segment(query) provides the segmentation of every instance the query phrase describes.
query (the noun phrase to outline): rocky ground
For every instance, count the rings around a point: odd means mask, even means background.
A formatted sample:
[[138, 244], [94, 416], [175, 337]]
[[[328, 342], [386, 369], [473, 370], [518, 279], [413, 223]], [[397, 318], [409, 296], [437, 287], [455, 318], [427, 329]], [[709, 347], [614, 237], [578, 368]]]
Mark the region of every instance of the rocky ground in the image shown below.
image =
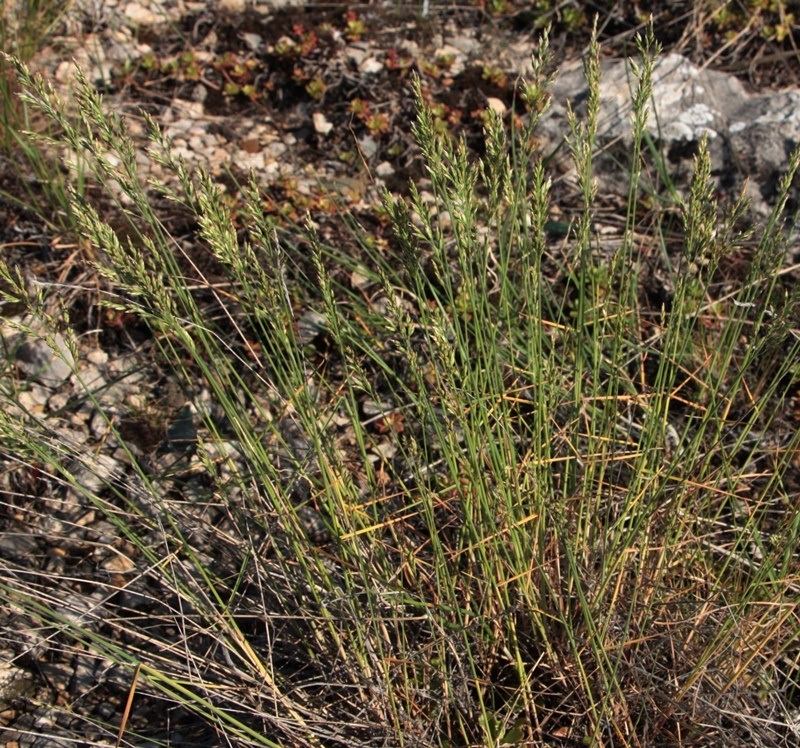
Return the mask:
[[[50, 43], [32, 62], [66, 99], [74, 88], [77, 67], [104, 93], [108, 108], [124, 114], [137, 145], [142, 179], [172, 179], [146, 153], [145, 111], [153, 117], [188, 165], [201, 165], [222, 185], [234, 215], [241, 205], [240, 188], [252, 169], [261, 188], [266, 209], [290, 225], [310, 212], [328, 243], [352, 241], [339, 217], [342, 207], [353, 213], [380, 243], [389, 232], [379, 205], [383, 187], [403, 194], [411, 177], [425, 190], [425, 178], [411, 132], [414, 108], [408, 77], [416, 70], [442, 124], [461, 134], [480, 152], [484, 110], [525, 117], [518, 95], [543, 17], [510, 3], [505, 13], [492, 14], [487, 6], [431, 4], [284, 4], [222, 0], [218, 2], [78, 0], [64, 17]], [[155, 357], [145, 328], [97, 304], [103, 284], [90, 269], [91, 248], [5, 199], [0, 204], [0, 238], [4, 257], [68, 304], [81, 334], [76, 374], [45, 344], [19, 334], [7, 321], [26, 322], [19, 309], [3, 305], [0, 333], [10, 363], [3, 372], [17, 383], [20, 406], [55, 423], [55, 433], [77, 453], [85, 450], [92, 460], [76, 467], [78, 490], [66, 490], [44, 472], [5, 461], [0, 481], [0, 576], [26, 568], [46, 576], [74, 575], [74, 598], [57, 601], [65, 616], [84, 617], [88, 627], [101, 625], [105, 606], [133, 571], [132, 550], [120, 544], [112, 526], [81, 498], [80, 487], [92, 490], [99, 476], [125, 476], [126, 457], [111, 438], [102, 411], [118, 415], [120, 431], [149, 462], [168, 492], [182, 454], [180, 444], [196, 438], [187, 396]], [[61, 642], [55, 630], [36, 629], [17, 609], [0, 609], [0, 631], [11, 632], [0, 648], [0, 744], [26, 746], [112, 744], [114, 738], [102, 724], [119, 714], [130, 684], [111, 662], [88, 657]], [[748, 28], [730, 45], [724, 27], [700, 31], [678, 7], [668, 12], [653, 4], [661, 15], [660, 33], [671, 51], [688, 56], [696, 64], [729, 69], [751, 93], [798, 84], [797, 59], [786, 42]], [[607, 57], [627, 53], [649, 7], [644, 3], [630, 8], [622, 3], [600, 23]], [[583, 54], [587, 40], [587, 22], [560, 11], [549, 15], [554, 24], [553, 45], [559, 65]], [[217, 740], [179, 710], [169, 715], [171, 745], [215, 745]], [[566, 223], [576, 202], [567, 162], [556, 160], [559, 219]], [[195, 227], [179, 209], [158, 204], [171, 233], [191, 251]], [[620, 195], [601, 193], [602, 233], [610, 240], [620, 228]], [[142, 730], [163, 705], [139, 709], [132, 727]], [[113, 218], [111, 204], [96, 185], [88, 189]], [[193, 464], [180, 463], [181, 479], [191, 491]], [[19, 189], [6, 162], [3, 189]], [[219, 527], [221, 514], [196, 520]], [[105, 583], [88, 594], [87, 578]], [[98, 395], [96, 403], [84, 397], [87, 386]], [[124, 605], [135, 611], [141, 602], [131, 598]], [[61, 152], [68, 169], [75, 154]], [[796, 413], [786, 413], [785, 424], [794, 424]], [[315, 319], [306, 316], [311, 338]], [[200, 387], [193, 397], [209, 397]]]

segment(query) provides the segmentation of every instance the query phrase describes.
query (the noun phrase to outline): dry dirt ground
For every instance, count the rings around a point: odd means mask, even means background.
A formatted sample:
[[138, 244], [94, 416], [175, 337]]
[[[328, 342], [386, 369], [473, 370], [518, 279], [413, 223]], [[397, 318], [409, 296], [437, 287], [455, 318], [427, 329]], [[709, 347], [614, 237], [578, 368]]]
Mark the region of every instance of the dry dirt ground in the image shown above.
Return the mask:
[[[203, 163], [225, 187], [234, 215], [241, 203], [237, 183], [245, 183], [250, 167], [260, 174], [266, 209], [290, 224], [311, 212], [329, 243], [351, 242], [332, 191], [378, 241], [390, 242], [390, 230], [379, 208], [379, 185], [403, 194], [409, 179], [425, 180], [410, 128], [415, 112], [408, 78], [414, 70], [421, 75], [426, 97], [436, 105], [441, 124], [464, 136], [476, 153], [481, 153], [482, 113], [489, 106], [509, 114], [518, 103], [518, 71], [546, 21], [552, 21], [556, 62], [581, 56], [587, 46], [589, 12], [549, 11], [550, 3], [433, 3], [425, 16], [419, 3], [313, 3], [281, 9], [226, 2], [167, 3], [171, 21], [162, 24], [151, 9], [124, 1], [107, 5], [87, 3], [70, 10], [34, 64], [67, 92], [72, 82], [72, 57], [81, 62], [113, 108], [128, 115], [132, 136], [144, 144], [141, 110], [154, 116], [189, 162]], [[99, 368], [124, 360], [140, 370], [136, 391], [119, 393], [147, 398], [154, 407], [130, 417], [123, 427], [144, 453], [157, 451], [174, 433], [182, 402], [161, 362], [150, 360], [149, 332], [141, 325], [96, 306], [101, 283], [87, 266], [87, 248], [45, 211], [46, 220], [6, 198], [0, 199], [0, 252], [37, 279], [65, 284], [65, 296], [84, 341]], [[98, 727], [87, 730], [91, 720], [116, 720], [130, 683], [115, 677], [111, 663], [89, 663], [72, 652], [39, 646], [15, 611], [2, 612], [1, 630], [14, 632], [4, 652], [14, 657], [16, 685], [0, 697], [0, 739], [6, 745], [64, 746], [49, 733], [89, 745], [111, 738]], [[778, 39], [780, 19], [765, 16], [756, 23], [740, 20], [702, 25], [693, 3], [601, 3], [600, 33], [604, 55], [625, 55], [650, 12], [656, 13], [658, 36], [666, 48], [739, 75], [755, 88], [800, 85], [800, 71], [792, 33]], [[17, 528], [35, 514], [28, 508], [47, 487], [45, 477], [30, 470], [5, 487], [0, 510], [0, 528], [12, 538], [0, 550], [11, 561], [26, 556], [43, 570], [64, 552], [46, 546], [46, 528], [31, 545]], [[144, 733], [148, 724], [174, 745], [217, 745], [219, 738], [179, 709], [164, 716], [163, 704], [139, 702], [131, 725]], [[36, 197], [41, 185], [20, 178], [13, 152], [0, 163], [0, 189], [13, 196]], [[190, 247], [197, 228], [181, 211], [165, 203], [158, 206], [171, 233]], [[101, 187], [90, 185], [87, 193], [122, 232], [126, 229]], [[82, 517], [86, 547], [102, 542], [104, 528], [92, 517]], [[49, 393], [38, 393], [30, 407], [61, 414]], [[75, 431], [95, 436], [88, 418], [71, 421]], [[20, 311], [6, 304], [0, 314], [6, 318]], [[561, 209], [570, 210], [570, 195], [564, 191]], [[143, 174], [158, 175], [144, 159]], [[610, 224], [618, 206], [606, 205]], [[201, 267], [210, 278], [213, 267]]]

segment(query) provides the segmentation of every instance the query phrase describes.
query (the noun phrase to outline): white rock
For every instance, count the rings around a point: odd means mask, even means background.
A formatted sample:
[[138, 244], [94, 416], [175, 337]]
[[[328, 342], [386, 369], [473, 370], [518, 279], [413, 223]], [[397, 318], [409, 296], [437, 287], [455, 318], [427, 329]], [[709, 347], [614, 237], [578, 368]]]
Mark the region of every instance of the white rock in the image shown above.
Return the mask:
[[230, 14], [236, 14], [241, 13], [245, 10], [246, 4], [246, 0], [219, 0], [219, 6], [221, 10]]
[[381, 61], [374, 57], [369, 57], [364, 59], [359, 66], [360, 71], [365, 74], [376, 74], [380, 72], [384, 69], [384, 65]]
[[436, 201], [435, 195], [431, 192], [426, 190], [419, 191], [419, 196], [422, 201], [430, 206], [435, 205]]
[[435, 51], [434, 59], [438, 61], [442, 59], [447, 59], [451, 60], [450, 65], [446, 68], [448, 75], [456, 76], [463, 72], [465, 68], [466, 55], [458, 48], [450, 44], [446, 44]]
[[147, 25], [153, 25], [157, 20], [155, 15], [150, 10], [135, 2], [129, 2], [125, 8], [125, 15], [135, 24], [144, 26]]
[[487, 103], [488, 107], [498, 115], [502, 116], [507, 112], [507, 108], [504, 102], [497, 98], [493, 97], [487, 97]]
[[96, 411], [93, 416], [90, 423], [90, 431], [96, 439], [100, 440], [108, 434], [109, 428], [105, 415], [100, 411]]
[[374, 446], [373, 450], [378, 456], [384, 460], [390, 460], [396, 455], [398, 450], [396, 445], [388, 440]]
[[204, 153], [206, 149], [206, 145], [205, 139], [199, 134], [193, 134], [189, 139], [188, 143], [189, 147], [198, 153]]
[[25, 533], [16, 533], [10, 532], [0, 534], [0, 556], [20, 560], [25, 559], [36, 553], [38, 549], [38, 545], [36, 539], [32, 536]]
[[90, 493], [96, 494], [102, 491], [110, 481], [120, 473], [120, 464], [109, 455], [100, 454], [93, 459], [86, 459], [85, 463], [75, 460], [70, 467], [77, 484]]
[[375, 171], [376, 176], [383, 178], [387, 178], [391, 176], [395, 173], [395, 170], [391, 163], [384, 161], [376, 166]]
[[20, 370], [24, 372], [28, 378], [37, 381], [45, 386], [56, 387], [63, 383], [71, 374], [75, 362], [63, 336], [57, 333], [54, 337], [53, 342], [57, 349], [56, 353], [45, 340], [29, 339], [22, 344], [17, 351], [16, 356]]
[[141, 44], [128, 40], [120, 42], [115, 41], [109, 45], [106, 54], [107, 59], [116, 63], [123, 63], [130, 60], [134, 60], [144, 55], [153, 53], [152, 47], [147, 44]]
[[103, 605], [104, 597], [107, 593], [103, 590], [98, 590], [86, 596], [70, 592], [65, 594], [60, 600], [56, 610], [67, 622], [74, 626], [91, 630], [104, 618], [108, 615]]
[[16, 701], [21, 697], [27, 697], [35, 693], [36, 689], [35, 679], [32, 673], [11, 664], [15, 659], [15, 654], [12, 650], [8, 649], [0, 651], [0, 703], [10, 704]]
[[399, 42], [398, 47], [399, 50], [414, 58], [420, 57], [421, 51], [419, 45], [415, 42], [411, 40], [404, 39]]
[[333, 124], [327, 119], [323, 113], [319, 112], [315, 112], [312, 116], [315, 131], [319, 134], [326, 135], [333, 129]]
[[256, 153], [248, 153], [244, 151], [240, 151], [237, 160], [238, 165], [247, 170], [253, 169], [257, 171], [265, 168], [266, 164], [266, 158], [263, 151]]
[[20, 406], [30, 413], [42, 413], [48, 400], [48, 392], [41, 387], [33, 386], [28, 390], [18, 393], [17, 400]]
[[481, 44], [474, 37], [474, 31], [470, 30], [459, 36], [451, 38], [446, 46], [451, 46], [458, 50], [463, 54], [468, 55], [476, 52], [481, 49]]
[[364, 156], [369, 159], [376, 154], [378, 149], [378, 145], [374, 138], [368, 135], [359, 139], [359, 143]]
[[270, 143], [265, 147], [265, 151], [266, 155], [272, 158], [278, 158], [287, 152], [287, 147], [286, 143], [279, 141], [275, 141]]
[[373, 283], [368, 274], [368, 270], [363, 266], [359, 265], [351, 274], [350, 281], [353, 287], [363, 290]]
[[243, 32], [240, 36], [252, 53], [253, 52], [257, 52], [263, 43], [263, 37], [259, 34], [248, 32]]
[[[118, 551], [114, 552], [112, 551], [110, 556], [109, 556], [99, 564], [99, 568], [103, 571], [110, 574], [126, 574], [135, 571], [136, 567], [134, 562], [126, 555]], [[98, 549], [103, 556], [107, 553], [106, 549]]]
[[366, 58], [368, 53], [366, 49], [361, 45], [350, 45], [345, 50], [345, 54], [355, 65], [360, 67]]
[[89, 352], [86, 357], [89, 362], [98, 366], [102, 366], [108, 362], [109, 356], [107, 352], [99, 348], [98, 349], [94, 349]]
[[55, 412], [65, 408], [70, 399], [70, 395], [64, 391], [51, 395], [47, 402], [47, 407], [50, 412]]

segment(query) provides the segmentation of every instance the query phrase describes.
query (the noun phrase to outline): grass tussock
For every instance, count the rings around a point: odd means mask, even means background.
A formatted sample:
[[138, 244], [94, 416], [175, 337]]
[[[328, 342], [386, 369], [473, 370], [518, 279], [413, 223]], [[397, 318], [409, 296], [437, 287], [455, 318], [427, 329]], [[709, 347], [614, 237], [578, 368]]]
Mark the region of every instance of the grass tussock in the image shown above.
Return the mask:
[[[86, 396], [105, 417], [125, 471], [98, 471], [92, 457], [60, 437], [52, 422], [20, 408], [9, 378], [0, 380], [2, 457], [10, 470], [34, 466], [56, 487], [37, 512], [68, 490], [105, 517], [134, 569], [121, 588], [86, 576], [82, 588], [102, 593], [104, 604], [80, 617], [63, 608], [64, 591], [75, 576], [34, 573], [3, 559], [0, 598], [71, 647], [107, 658], [138, 679], [138, 691], [184, 706], [234, 745], [303, 746], [700, 745], [788, 739], [797, 670], [800, 511], [791, 475], [797, 470], [798, 432], [777, 422], [798, 374], [797, 294], [779, 283], [787, 234], [783, 211], [800, 156], [793, 154], [773, 217], [752, 241], [743, 199], [721, 211], [715, 200], [706, 145], [699, 148], [691, 190], [678, 207], [680, 247], [659, 247], [674, 288], [656, 308], [641, 290], [645, 257], [637, 206], [647, 150], [643, 143], [656, 45], [648, 33], [639, 39], [627, 223], [613, 251], [601, 251], [596, 243], [592, 161], [598, 112], [599, 52], [593, 43], [585, 65], [591, 92], [584, 121], [573, 118], [568, 138], [580, 185], [581, 210], [558, 246], [550, 240], [551, 183], [535, 143], [536, 117], [510, 133], [496, 117], [487, 119], [485, 155], [479, 161], [439, 130], [419, 91], [415, 134], [430, 176], [433, 206], [412, 186], [409, 201], [384, 196], [395, 239], [389, 248], [328, 246], [310, 218], [302, 234], [287, 234], [263, 214], [257, 183], [246, 185], [245, 227], [237, 227], [210, 176], [188, 171], [151, 121], [152, 156], [171, 170], [176, 185], [141, 185], [125, 128], [84, 81], [76, 103], [95, 138], [84, 138], [46, 85], [18, 64], [26, 101], [59, 127], [58, 141], [83, 154], [98, 183], [116, 185], [132, 229], [125, 242], [74, 189], [70, 205], [83, 237], [95, 247], [110, 306], [145, 323], [161, 360], [173, 367], [191, 400], [198, 423], [195, 449], [168, 479], [126, 442], [119, 417], [87, 383]], [[199, 250], [189, 256], [153, 210], [153, 195], [165, 196], [195, 217]], [[5, 298], [42, 317], [48, 306], [11, 268], [3, 267]], [[526, 90], [538, 113], [547, 103], [548, 46], [542, 38]], [[719, 281], [727, 259], [747, 246], [750, 257], [745, 277], [732, 287]], [[51, 312], [41, 329], [60, 332], [80, 357], [68, 318]], [[200, 269], [207, 260], [227, 277], [224, 296]], [[98, 473], [90, 489], [77, 468]]]
[[[69, 9], [72, 0], [5, 0], [0, 6], [0, 167], [3, 175], [0, 198], [29, 210], [45, 219], [49, 224], [63, 230], [75, 227], [74, 218], [71, 214], [67, 180], [61, 171], [58, 151], [41, 149], [41, 138], [47, 139], [51, 124], [21, 98], [16, 70], [11, 57], [28, 64], [48, 42]], [[83, 165], [79, 155], [74, 163], [72, 187], [80, 191], [84, 189]]]

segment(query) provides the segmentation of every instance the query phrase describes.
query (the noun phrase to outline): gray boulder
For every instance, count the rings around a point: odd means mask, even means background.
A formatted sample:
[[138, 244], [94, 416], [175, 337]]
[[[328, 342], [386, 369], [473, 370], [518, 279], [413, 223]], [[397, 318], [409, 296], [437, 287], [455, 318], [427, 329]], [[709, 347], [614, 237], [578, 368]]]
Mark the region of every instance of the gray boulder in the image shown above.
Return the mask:
[[[702, 135], [707, 134], [712, 163], [712, 172], [721, 193], [738, 192], [746, 178], [750, 180], [749, 192], [755, 214], [761, 216], [769, 213], [779, 179], [786, 169], [792, 149], [800, 142], [800, 91], [791, 91], [750, 94], [736, 77], [721, 72], [699, 68], [681, 55], [667, 54], [657, 62], [654, 73], [648, 132], [666, 160], [667, 172], [678, 188], [686, 187], [692, 173], [692, 159]], [[629, 164], [632, 139], [631, 116], [631, 91], [637, 83], [629, 62], [624, 60], [602, 61], [601, 103], [597, 143], [602, 152], [597, 161], [597, 175], [603, 189], [627, 194], [627, 184], [620, 180], [618, 163]], [[552, 87], [552, 105], [540, 124], [540, 134], [546, 147], [555, 148], [567, 130], [567, 101], [579, 115], [584, 113], [588, 90], [581, 62], [567, 64], [559, 73]], [[569, 151], [562, 149], [558, 158], [563, 162]]]

